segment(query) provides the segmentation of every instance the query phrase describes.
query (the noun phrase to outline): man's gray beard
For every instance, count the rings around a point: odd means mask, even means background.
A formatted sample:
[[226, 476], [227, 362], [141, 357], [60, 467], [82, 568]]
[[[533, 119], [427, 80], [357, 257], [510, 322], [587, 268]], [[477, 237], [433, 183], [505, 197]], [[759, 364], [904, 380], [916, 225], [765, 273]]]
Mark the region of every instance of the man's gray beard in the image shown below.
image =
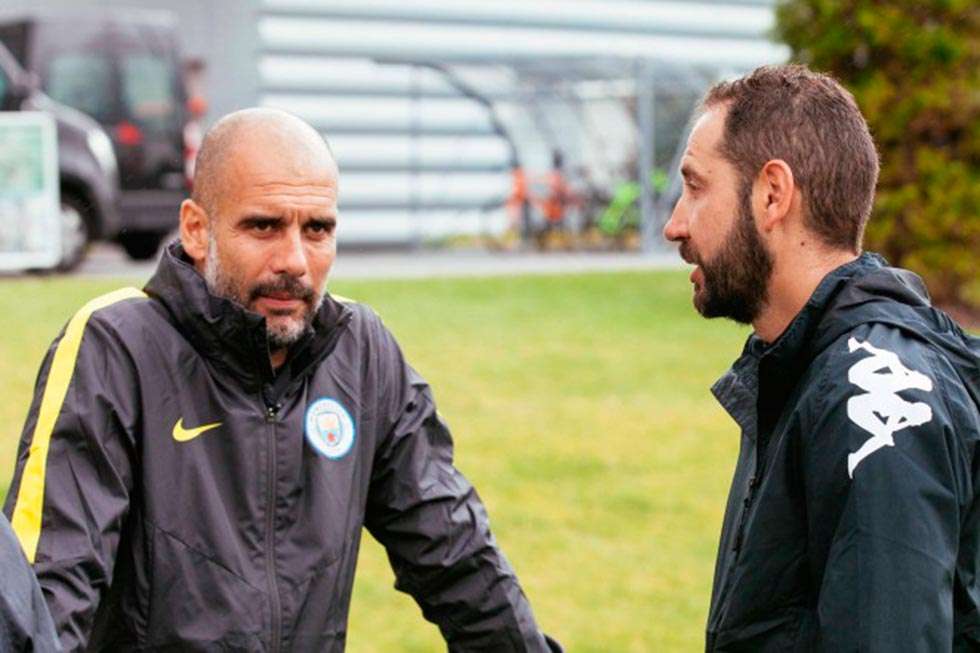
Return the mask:
[[[227, 299], [248, 310], [249, 291], [241, 286], [237, 279], [226, 276], [219, 262], [216, 239], [209, 232], [208, 249], [204, 269], [204, 279], [209, 290], [213, 295]], [[292, 320], [280, 321], [273, 325], [266, 317], [266, 333], [269, 349], [273, 351], [286, 348], [298, 341], [305, 335], [312, 332], [312, 321], [323, 303], [323, 293], [317, 295], [314, 306], [306, 314], [300, 323]]]

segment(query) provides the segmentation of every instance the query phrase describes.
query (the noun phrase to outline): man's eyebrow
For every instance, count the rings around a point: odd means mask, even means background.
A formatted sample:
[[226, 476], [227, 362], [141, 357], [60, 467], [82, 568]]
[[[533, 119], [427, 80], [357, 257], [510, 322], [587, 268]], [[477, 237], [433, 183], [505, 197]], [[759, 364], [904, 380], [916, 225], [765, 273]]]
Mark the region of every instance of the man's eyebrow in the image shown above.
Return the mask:
[[268, 214], [247, 214], [240, 219], [241, 222], [253, 222], [260, 221], [264, 222], [271, 221], [280, 221], [284, 218], [280, 216]]
[[263, 225], [274, 226], [282, 224], [283, 218], [280, 216], [264, 214], [248, 214], [243, 216], [237, 221], [237, 225], [247, 228], [259, 225]]

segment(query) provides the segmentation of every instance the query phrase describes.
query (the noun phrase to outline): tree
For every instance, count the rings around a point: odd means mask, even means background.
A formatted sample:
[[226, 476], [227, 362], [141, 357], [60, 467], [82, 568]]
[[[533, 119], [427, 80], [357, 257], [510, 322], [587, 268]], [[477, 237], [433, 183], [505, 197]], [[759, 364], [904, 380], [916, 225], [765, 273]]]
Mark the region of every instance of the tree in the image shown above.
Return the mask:
[[781, 0], [777, 7], [777, 36], [790, 46], [794, 60], [833, 75], [852, 92], [867, 119], [879, 150], [882, 164], [876, 201], [866, 240], [868, 247], [881, 252], [894, 264], [913, 269], [925, 278], [934, 297], [939, 303], [980, 308], [980, 4], [975, 0]]

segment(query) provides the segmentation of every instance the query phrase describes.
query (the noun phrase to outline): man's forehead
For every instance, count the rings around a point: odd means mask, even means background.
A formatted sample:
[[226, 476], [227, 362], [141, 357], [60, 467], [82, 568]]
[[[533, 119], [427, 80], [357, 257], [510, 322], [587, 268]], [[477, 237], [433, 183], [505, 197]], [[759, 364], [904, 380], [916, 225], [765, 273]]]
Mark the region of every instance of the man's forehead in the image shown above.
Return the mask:
[[237, 143], [236, 151], [225, 164], [216, 200], [221, 214], [261, 213], [271, 215], [280, 213], [284, 206], [320, 206], [325, 214], [334, 212], [337, 201], [337, 172], [332, 160], [327, 160], [308, 151], [264, 148], [253, 142]]
[[718, 147], [723, 135], [725, 119], [725, 108], [711, 108], [703, 113], [696, 121], [691, 131], [683, 158], [683, 164], [691, 167], [700, 168], [711, 165], [723, 157]]
[[253, 203], [263, 200], [263, 205], [302, 197], [331, 199], [336, 202], [338, 180], [336, 166], [330, 157], [303, 147], [291, 148], [282, 144], [264, 143], [248, 139], [237, 144], [225, 163], [219, 188], [219, 202], [230, 202], [237, 205], [245, 201]]

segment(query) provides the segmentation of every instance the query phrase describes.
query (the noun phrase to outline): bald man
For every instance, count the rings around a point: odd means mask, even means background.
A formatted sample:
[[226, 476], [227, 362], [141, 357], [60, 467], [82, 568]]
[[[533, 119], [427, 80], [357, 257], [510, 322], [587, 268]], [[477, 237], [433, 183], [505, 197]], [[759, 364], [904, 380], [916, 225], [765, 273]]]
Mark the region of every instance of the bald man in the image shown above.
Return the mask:
[[285, 113], [253, 109], [226, 116], [206, 136], [199, 154], [194, 196], [180, 207], [180, 242], [169, 246], [145, 290], [123, 289], [88, 302], [69, 322], [43, 361], [5, 511], [41, 583], [64, 649], [183, 651], [342, 651], [362, 525], [386, 547], [400, 589], [413, 595], [425, 617], [438, 625], [451, 651], [534, 652], [561, 649], [540, 632], [526, 598], [489, 530], [486, 512], [471, 486], [452, 464], [452, 441], [425, 381], [406, 363], [394, 339], [371, 309], [328, 295], [323, 288], [336, 253], [338, 170], [327, 145], [312, 127]]

